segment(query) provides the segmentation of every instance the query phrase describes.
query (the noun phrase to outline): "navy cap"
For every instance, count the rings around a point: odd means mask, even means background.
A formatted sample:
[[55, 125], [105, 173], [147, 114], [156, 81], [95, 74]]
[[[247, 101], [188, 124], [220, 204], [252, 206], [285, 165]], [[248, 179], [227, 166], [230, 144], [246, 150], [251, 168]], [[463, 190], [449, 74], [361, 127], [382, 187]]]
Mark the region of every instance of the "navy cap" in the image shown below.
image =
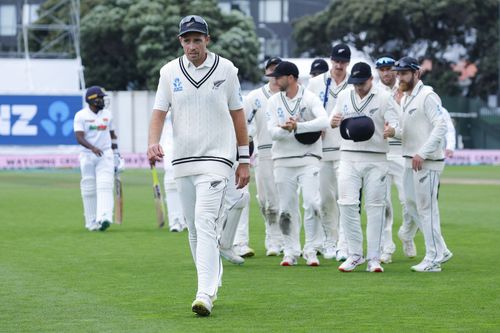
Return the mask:
[[85, 99], [87, 103], [97, 98], [98, 97], [102, 97], [107, 96], [105, 92], [104, 88], [103, 88], [99, 86], [92, 86], [88, 88], [86, 92]]
[[376, 60], [375, 65], [377, 69], [385, 67], [392, 67], [395, 63], [396, 62], [394, 58], [390, 55], [385, 55], [380, 57]]
[[316, 59], [312, 62], [311, 66], [310, 73], [312, 76], [313, 74], [318, 75], [328, 71], [329, 69], [328, 63], [323, 59]]
[[292, 75], [297, 79], [299, 75], [299, 71], [297, 67], [294, 63], [286, 61], [281, 61], [275, 68], [273, 72], [265, 76], [272, 77], [278, 77]]
[[392, 70], [399, 71], [403, 71], [407, 70], [416, 71], [420, 69], [420, 66], [418, 62], [415, 58], [411, 57], [403, 57], [396, 62], [392, 68]]
[[345, 44], [340, 43], [334, 46], [332, 49], [331, 59], [334, 60], [338, 61], [349, 62], [351, 58], [351, 52], [349, 47]]
[[371, 68], [367, 63], [362, 62], [358, 62], [352, 67], [351, 74], [349, 77], [347, 82], [350, 84], [359, 84], [363, 83], [367, 80], [372, 77]]
[[200, 16], [194, 15], [188, 15], [181, 20], [179, 24], [179, 32], [178, 36], [181, 36], [186, 33], [191, 32], [196, 32], [208, 35], [208, 25], [206, 21]]
[[282, 62], [282, 59], [278, 57], [273, 57], [269, 59], [268, 59], [265, 66], [265, 69], [268, 69], [270, 66], [280, 64], [278, 63]]
[[375, 131], [375, 126], [373, 121], [370, 117], [366, 116], [347, 118], [342, 121], [340, 125], [340, 131], [342, 138], [356, 142], [360, 142], [369, 140], [373, 135]]

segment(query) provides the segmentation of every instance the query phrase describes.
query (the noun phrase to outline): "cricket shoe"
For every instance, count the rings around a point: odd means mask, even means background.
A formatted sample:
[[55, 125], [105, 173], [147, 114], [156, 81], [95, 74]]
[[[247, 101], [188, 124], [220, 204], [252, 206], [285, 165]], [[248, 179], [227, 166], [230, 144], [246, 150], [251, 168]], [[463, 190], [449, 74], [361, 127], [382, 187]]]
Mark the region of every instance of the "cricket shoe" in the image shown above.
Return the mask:
[[234, 246], [235, 253], [241, 257], [246, 258], [251, 257], [255, 255], [255, 251], [247, 245], [245, 244], [239, 244]]
[[106, 220], [105, 220], [101, 222], [98, 222], [100, 226], [99, 229], [99, 231], [104, 231], [108, 229], [110, 227], [111, 223], [110, 221]]
[[279, 256], [281, 252], [280, 248], [277, 246], [270, 246], [267, 250], [266, 252], [266, 256]]
[[182, 223], [179, 219], [175, 219], [170, 227], [170, 232], [182, 232], [185, 228], [186, 230], [186, 226], [182, 224]]
[[386, 264], [388, 264], [392, 262], [392, 254], [390, 253], [382, 253], [381, 257], [380, 258], [381, 263]]
[[415, 272], [441, 272], [441, 267], [439, 263], [434, 263], [430, 261], [426, 260], [423, 260], [422, 262], [417, 265], [411, 266], [411, 270]]
[[381, 273], [385, 271], [384, 270], [380, 263], [380, 261], [372, 259], [368, 261], [367, 268], [366, 270], [369, 272], [377, 273]]
[[361, 256], [357, 255], [350, 255], [338, 268], [338, 270], [344, 272], [351, 272], [358, 266], [364, 263], [365, 259]]
[[205, 317], [210, 315], [212, 310], [213, 305], [212, 300], [207, 296], [201, 295], [196, 297], [196, 298], [192, 304], [192, 311], [196, 313], [197, 315]]
[[439, 262], [442, 264], [447, 262], [453, 257], [453, 253], [451, 251], [447, 250], [446, 250], [443, 255], [443, 259]]
[[402, 236], [400, 232], [398, 232], [398, 236], [402, 243], [403, 251], [406, 257], [412, 258], [416, 257], [417, 253], [416, 247], [414, 242], [413, 239], [409, 240], [407, 240], [403, 237]]
[[297, 265], [297, 258], [294, 256], [285, 255], [283, 258], [283, 259], [280, 264], [280, 266], [293, 266]]
[[347, 260], [348, 256], [348, 254], [346, 250], [342, 249], [338, 249], [336, 253], [336, 261], [341, 262], [343, 262]]
[[320, 266], [320, 263], [318, 258], [316, 252], [311, 252], [309, 253], [304, 253], [303, 256], [306, 261], [306, 264], [309, 266], [313, 267]]
[[324, 248], [322, 252], [323, 256], [324, 259], [328, 259], [329, 260], [335, 258], [336, 258], [337, 252], [337, 250], [335, 246], [329, 246], [325, 248]]
[[244, 263], [245, 261], [243, 258], [234, 253], [233, 249], [228, 249], [220, 248], [219, 250], [221, 256], [230, 262], [234, 264], [240, 265]]

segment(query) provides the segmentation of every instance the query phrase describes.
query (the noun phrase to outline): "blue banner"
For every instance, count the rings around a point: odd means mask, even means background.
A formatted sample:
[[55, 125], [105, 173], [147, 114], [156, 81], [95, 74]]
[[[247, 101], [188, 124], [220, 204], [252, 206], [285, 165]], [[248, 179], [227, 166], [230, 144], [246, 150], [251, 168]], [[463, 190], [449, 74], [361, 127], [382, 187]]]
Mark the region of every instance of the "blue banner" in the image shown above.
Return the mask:
[[78, 95], [49, 96], [31, 95], [0, 95], [0, 145], [77, 145], [73, 130], [73, 120], [74, 116], [83, 106], [82, 96]]

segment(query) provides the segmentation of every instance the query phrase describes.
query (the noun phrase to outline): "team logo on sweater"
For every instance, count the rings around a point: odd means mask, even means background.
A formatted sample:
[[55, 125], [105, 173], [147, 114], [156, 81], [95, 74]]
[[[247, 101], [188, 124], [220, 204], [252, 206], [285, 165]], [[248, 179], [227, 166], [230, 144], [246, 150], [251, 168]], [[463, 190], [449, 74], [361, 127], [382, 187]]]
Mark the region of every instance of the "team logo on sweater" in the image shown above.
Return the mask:
[[408, 111], [409, 115], [411, 115], [418, 109], [414, 108]]
[[225, 82], [225, 80], [216, 80], [218, 81], [214, 81], [213, 84], [213, 90], [214, 90], [218, 89], [221, 85], [221, 84]]
[[262, 106], [262, 105], [259, 99], [257, 97], [254, 102], [254, 104], [256, 109], [260, 109]]
[[373, 115], [378, 109], [379, 108], [374, 108], [370, 110], [369, 109], [368, 113], [373, 116]]
[[178, 92], [183, 91], [182, 83], [180, 79], [179, 78], [175, 78], [173, 82], [173, 92]]

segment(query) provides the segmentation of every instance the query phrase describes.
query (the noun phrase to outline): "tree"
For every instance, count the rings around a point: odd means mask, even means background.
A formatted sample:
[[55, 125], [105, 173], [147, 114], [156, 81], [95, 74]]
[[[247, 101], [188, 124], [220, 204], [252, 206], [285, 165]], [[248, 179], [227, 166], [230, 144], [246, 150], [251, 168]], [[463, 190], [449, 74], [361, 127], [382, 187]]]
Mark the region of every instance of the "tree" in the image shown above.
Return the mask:
[[259, 78], [257, 62], [258, 42], [252, 20], [235, 11], [228, 15], [222, 14], [215, 0], [196, 0], [186, 1], [164, 0], [137, 0], [113, 0], [104, 2], [90, 10], [82, 19], [81, 26], [82, 56], [87, 84], [99, 84], [113, 90], [126, 89], [156, 89], [160, 67], [183, 53], [177, 38], [179, 21], [185, 15], [196, 13], [206, 18], [209, 25], [210, 33], [213, 37], [209, 48], [233, 61], [238, 68], [241, 79], [255, 81]]
[[478, 66], [478, 75], [474, 78], [468, 93], [472, 96], [485, 97], [498, 91], [498, 76], [497, 61], [499, 42], [497, 16], [499, 3], [495, 0], [422, 0], [418, 1], [388, 0], [333, 0], [327, 9], [315, 15], [300, 19], [294, 25], [294, 36], [298, 46], [297, 53], [317, 56], [329, 54], [332, 42], [341, 41], [353, 44], [357, 49], [362, 49], [374, 58], [384, 53], [390, 53], [397, 57], [409, 55], [431, 59], [435, 64], [433, 71], [427, 78], [438, 92], [458, 94], [456, 75], [450, 72], [449, 62], [444, 57], [445, 52], [460, 47], [465, 50], [464, 57]]

